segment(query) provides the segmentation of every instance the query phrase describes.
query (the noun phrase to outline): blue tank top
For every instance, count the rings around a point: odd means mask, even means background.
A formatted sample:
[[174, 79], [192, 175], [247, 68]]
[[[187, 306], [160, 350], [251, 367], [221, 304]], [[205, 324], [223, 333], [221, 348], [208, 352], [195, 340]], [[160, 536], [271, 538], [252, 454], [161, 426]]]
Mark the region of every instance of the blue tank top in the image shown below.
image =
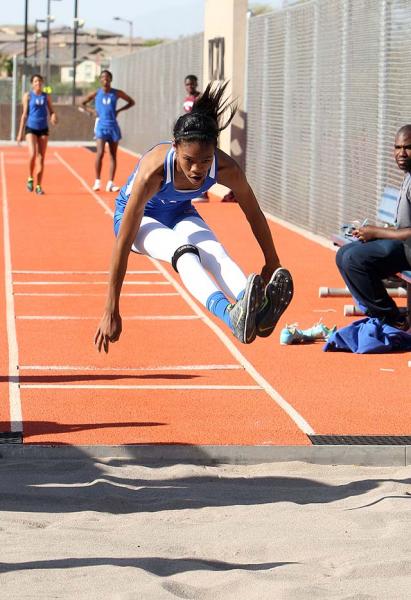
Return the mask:
[[28, 111], [28, 117], [25, 125], [31, 128], [39, 130], [47, 129], [48, 125], [48, 109], [47, 94], [44, 92], [38, 95], [31, 90], [29, 94]]
[[[174, 187], [174, 169], [175, 149], [171, 146], [164, 159], [164, 175], [161, 189], [146, 203], [144, 214], [148, 215], [160, 212], [180, 210], [181, 205], [185, 205], [205, 192], [213, 185], [217, 182], [217, 176], [218, 166], [216, 152], [214, 158], [205, 180], [201, 187], [194, 190], [179, 190]], [[138, 164], [124, 186], [122, 187], [116, 200], [116, 213], [123, 213], [131, 192], [138, 170]], [[171, 142], [163, 142], [160, 144], [171, 144]]]
[[95, 107], [99, 120], [99, 124], [103, 126], [110, 126], [117, 122], [116, 119], [116, 106], [118, 98], [116, 89], [111, 88], [109, 92], [105, 92], [101, 87], [97, 92], [95, 99]]

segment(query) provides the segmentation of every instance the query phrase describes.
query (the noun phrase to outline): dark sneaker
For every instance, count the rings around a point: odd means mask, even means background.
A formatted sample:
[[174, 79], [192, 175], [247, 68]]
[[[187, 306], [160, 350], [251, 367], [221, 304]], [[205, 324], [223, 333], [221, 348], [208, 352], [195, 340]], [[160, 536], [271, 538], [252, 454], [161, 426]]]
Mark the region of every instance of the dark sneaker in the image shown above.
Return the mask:
[[257, 335], [261, 337], [268, 337], [273, 331], [280, 318], [292, 300], [293, 294], [293, 281], [290, 272], [286, 269], [280, 267], [275, 271], [265, 289], [264, 300], [263, 304], [258, 312], [256, 320], [256, 325]]
[[40, 185], [36, 185], [35, 192], [38, 195], [43, 195], [44, 193], [44, 192], [41, 187]]
[[34, 181], [32, 177], [28, 177], [26, 184], [27, 190], [30, 192], [32, 192], [34, 188]]
[[256, 315], [263, 298], [263, 281], [259, 274], [251, 274], [248, 278], [243, 298], [235, 303], [229, 310], [230, 318], [234, 335], [241, 343], [250, 344], [256, 337]]

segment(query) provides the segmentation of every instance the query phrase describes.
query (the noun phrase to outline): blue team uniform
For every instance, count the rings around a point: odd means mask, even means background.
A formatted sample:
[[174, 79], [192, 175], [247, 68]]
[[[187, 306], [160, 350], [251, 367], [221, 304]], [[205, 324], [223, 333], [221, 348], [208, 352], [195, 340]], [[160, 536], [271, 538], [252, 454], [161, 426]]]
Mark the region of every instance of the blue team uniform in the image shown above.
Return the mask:
[[29, 94], [28, 111], [28, 115], [26, 123], [26, 127], [34, 131], [32, 132], [48, 132], [48, 106], [47, 95], [44, 91], [40, 94], [36, 94], [30, 90]]
[[[195, 190], [177, 190], [174, 186], [174, 167], [175, 149], [171, 146], [164, 159], [164, 173], [162, 187], [147, 203], [143, 215], [151, 217], [168, 227], [172, 228], [180, 221], [189, 216], [195, 216], [201, 218], [196, 209], [192, 206], [191, 201], [205, 192], [213, 185], [217, 182], [217, 157], [215, 152], [213, 162], [201, 187]], [[138, 172], [138, 164], [124, 186], [122, 187], [116, 200], [116, 208], [114, 218], [114, 227], [115, 233], [117, 236], [125, 208], [128, 201], [135, 178]], [[171, 144], [171, 142], [164, 142], [164, 144]]]
[[121, 138], [121, 133], [116, 116], [116, 108], [118, 97], [116, 89], [112, 88], [107, 92], [100, 88], [97, 92], [95, 99], [95, 107], [98, 117], [96, 121], [95, 132], [95, 137], [110, 142], [118, 142]]

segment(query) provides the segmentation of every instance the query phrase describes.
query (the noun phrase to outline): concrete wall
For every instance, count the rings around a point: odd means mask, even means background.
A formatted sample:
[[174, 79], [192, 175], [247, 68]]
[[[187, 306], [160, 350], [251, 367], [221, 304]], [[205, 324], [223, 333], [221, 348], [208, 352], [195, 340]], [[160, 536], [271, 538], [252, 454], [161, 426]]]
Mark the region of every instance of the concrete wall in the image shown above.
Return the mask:
[[235, 158], [239, 163], [243, 165], [245, 154], [245, 122], [244, 103], [246, 47], [247, 14], [248, 4], [247, 0], [206, 0], [205, 5], [204, 28], [204, 63], [203, 77], [204, 85], [210, 81], [209, 46], [209, 41], [218, 38], [224, 38], [225, 51], [224, 56], [224, 79], [229, 81], [228, 91], [232, 97], [238, 99], [239, 110], [231, 126], [221, 133], [220, 140], [220, 147]]
[[[50, 140], [61, 141], [93, 141], [94, 131], [94, 119], [83, 113], [79, 112], [77, 107], [66, 105], [53, 105], [58, 116], [59, 122], [56, 127], [50, 126]], [[10, 140], [11, 118], [11, 104], [0, 104], [0, 140]], [[16, 135], [18, 131], [21, 115], [21, 105], [17, 110]]]

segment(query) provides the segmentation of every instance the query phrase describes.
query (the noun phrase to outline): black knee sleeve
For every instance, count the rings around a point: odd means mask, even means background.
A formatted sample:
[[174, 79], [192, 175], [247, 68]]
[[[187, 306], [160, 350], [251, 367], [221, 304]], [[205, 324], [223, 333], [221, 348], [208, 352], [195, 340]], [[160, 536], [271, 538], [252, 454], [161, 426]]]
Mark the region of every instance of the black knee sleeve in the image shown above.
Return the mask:
[[200, 256], [199, 251], [197, 247], [191, 244], [185, 244], [176, 249], [172, 258], [171, 263], [175, 271], [178, 272], [177, 266], [177, 262], [180, 257], [184, 254], [187, 253], [192, 253], [198, 256], [200, 260]]

